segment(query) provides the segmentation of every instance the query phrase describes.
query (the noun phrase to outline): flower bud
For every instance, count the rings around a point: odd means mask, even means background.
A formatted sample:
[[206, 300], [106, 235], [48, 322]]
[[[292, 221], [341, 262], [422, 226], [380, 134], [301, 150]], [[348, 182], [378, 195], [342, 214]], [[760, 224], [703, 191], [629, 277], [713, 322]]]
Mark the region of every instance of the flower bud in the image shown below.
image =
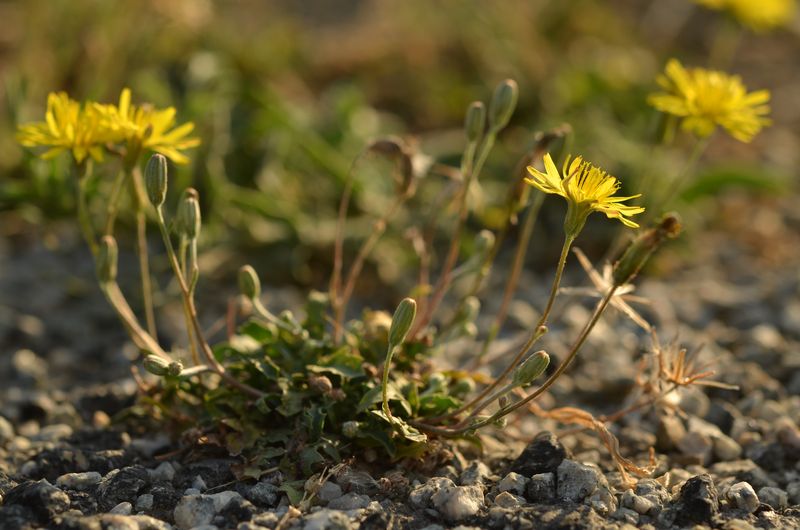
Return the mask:
[[460, 379], [451, 387], [451, 391], [454, 395], [461, 396], [467, 395], [475, 391], [476, 385], [473, 379], [465, 377]]
[[326, 394], [330, 393], [333, 388], [331, 380], [326, 376], [315, 375], [311, 374], [308, 379], [309, 388], [320, 394]]
[[495, 234], [488, 230], [481, 230], [476, 236], [474, 241], [475, 253], [479, 255], [484, 255], [489, 252], [494, 245], [495, 241]]
[[249, 299], [256, 299], [260, 297], [261, 288], [259, 277], [251, 265], [244, 265], [239, 269], [238, 278], [239, 292]]
[[101, 282], [111, 282], [115, 281], [117, 274], [118, 252], [118, 247], [115, 239], [111, 235], [107, 235], [101, 238], [97, 258], [97, 275]]
[[542, 375], [548, 366], [550, 361], [549, 355], [545, 351], [541, 350], [536, 352], [525, 360], [515, 371], [512, 382], [514, 386], [521, 387], [529, 385], [540, 376]]
[[408, 298], [404, 298], [399, 304], [393, 316], [389, 332], [388, 342], [390, 346], [397, 346], [403, 343], [414, 321], [417, 307], [415, 300]]
[[613, 281], [615, 286], [619, 286], [629, 282], [641, 269], [656, 249], [667, 239], [671, 239], [678, 236], [682, 228], [679, 217], [674, 213], [668, 213], [663, 216], [657, 225], [644, 231], [630, 243], [620, 259], [615, 263], [613, 271]]
[[359, 422], [355, 421], [347, 421], [342, 424], [342, 435], [348, 438], [353, 438], [357, 436], [359, 431]]
[[178, 224], [179, 228], [183, 234], [190, 239], [196, 239], [199, 235], [201, 223], [201, 215], [197, 191], [189, 187], [184, 193], [182, 200], [178, 207]]
[[469, 296], [464, 300], [463, 311], [463, 320], [469, 322], [473, 322], [478, 316], [480, 312], [481, 304], [480, 300], [474, 296]]
[[506, 79], [497, 86], [493, 95], [489, 108], [489, 123], [492, 130], [496, 132], [505, 127], [509, 122], [517, 103], [518, 95], [518, 87], [516, 82], [511, 79]]
[[157, 355], [150, 354], [145, 356], [143, 363], [145, 369], [152, 374], [159, 376], [165, 376], [170, 374], [170, 368], [173, 363]]
[[471, 103], [467, 110], [465, 118], [465, 131], [468, 142], [478, 142], [484, 131], [486, 115], [486, 110], [484, 105], [481, 101], [476, 101]]
[[156, 207], [160, 207], [164, 202], [166, 198], [168, 179], [167, 160], [165, 156], [157, 153], [150, 158], [146, 167], [144, 176], [146, 189], [149, 200]]

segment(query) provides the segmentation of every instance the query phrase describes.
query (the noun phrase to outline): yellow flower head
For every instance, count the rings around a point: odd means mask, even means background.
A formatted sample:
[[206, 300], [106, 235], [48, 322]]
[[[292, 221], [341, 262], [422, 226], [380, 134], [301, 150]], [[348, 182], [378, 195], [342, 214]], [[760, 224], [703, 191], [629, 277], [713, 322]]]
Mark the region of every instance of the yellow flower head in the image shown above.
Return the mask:
[[765, 31], [787, 25], [795, 15], [796, 5], [796, 0], [694, 0], [699, 4], [714, 10], [726, 10], [743, 24], [756, 31]]
[[613, 195], [621, 187], [617, 178], [577, 156], [570, 163], [569, 156], [563, 166], [563, 176], [559, 172], [550, 155], [546, 154], [543, 159], [545, 172], [541, 172], [533, 167], [526, 168], [531, 176], [525, 179], [527, 183], [546, 193], [560, 195], [568, 201], [568, 209], [565, 227], [568, 234], [576, 235], [582, 228], [588, 215], [594, 211], [602, 212], [609, 218], [616, 218], [626, 226], [633, 228], [640, 226], [628, 217], [644, 212], [643, 207], [620, 204], [627, 200], [639, 197], [640, 195], [625, 197]]
[[115, 141], [117, 137], [104, 115], [98, 112], [94, 105], [82, 105], [63, 92], [49, 93], [45, 121], [25, 124], [19, 127], [17, 137], [20, 144], [26, 147], [51, 147], [41, 157], [45, 159], [53, 158], [65, 150], [71, 150], [75, 160], [80, 163], [90, 156], [97, 161], [103, 161], [103, 144]]
[[194, 128], [194, 123], [188, 122], [174, 128], [176, 111], [174, 107], [169, 107], [165, 109], [157, 109], [148, 104], [139, 106], [131, 104], [131, 91], [126, 87], [121, 93], [118, 106], [94, 104], [98, 112], [108, 117], [115, 129], [129, 145], [134, 144], [139, 148], [146, 149], [160, 153], [179, 164], [187, 164], [188, 158], [180, 151], [198, 146], [201, 141], [197, 138], [188, 136]]
[[743, 142], [749, 142], [763, 127], [772, 123], [767, 117], [770, 110], [768, 103], [770, 96], [768, 89], [748, 93], [739, 76], [733, 76], [723, 72], [696, 68], [686, 70], [677, 59], [671, 59], [667, 64], [664, 75], [658, 76], [658, 83], [666, 91], [649, 95], [648, 102], [657, 109], [682, 118], [682, 128], [701, 137], [707, 137], [720, 125], [733, 137]]

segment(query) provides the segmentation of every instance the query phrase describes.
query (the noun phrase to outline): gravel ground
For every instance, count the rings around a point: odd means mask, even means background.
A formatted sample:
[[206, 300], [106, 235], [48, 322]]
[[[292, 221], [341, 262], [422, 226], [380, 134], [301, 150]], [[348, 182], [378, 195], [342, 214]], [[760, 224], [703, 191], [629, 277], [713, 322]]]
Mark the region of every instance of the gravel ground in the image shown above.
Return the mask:
[[[635, 411], [611, 426], [624, 456], [644, 465], [650, 447], [656, 447], [655, 473], [627, 490], [599, 437], [547, 420], [527, 416], [486, 437], [484, 454], [455, 444], [431, 471], [407, 463], [388, 468], [348, 462], [338, 468], [302, 510], [291, 507], [280, 488], [284, 478], [277, 472], [256, 481], [237, 481], [230, 468], [237, 462], [226, 455], [203, 452], [173, 453], [177, 446], [166, 435], [111, 425], [110, 418], [134, 402], [135, 387], [127, 377], [123, 332], [91, 283], [92, 271], [81, 248], [66, 242], [59, 249], [40, 243], [49, 239], [8, 233], [0, 245], [0, 529], [52, 528], [89, 529], [291, 528], [304, 529], [575, 528], [800, 528], [800, 310], [800, 214], [790, 201], [766, 200], [754, 205], [752, 200], [732, 195], [723, 200], [711, 227], [665, 253], [656, 265], [662, 279], [643, 279], [637, 292], [653, 302], [641, 311], [672, 339], [676, 332], [687, 348], [704, 344], [702, 354], [715, 362], [716, 380], [739, 386], [739, 391], [695, 386], [672, 394], [658, 408]], [[598, 415], [623, 408], [637, 372], [635, 358], [649, 337], [613, 311], [605, 318], [575, 364], [541, 405], [578, 405]], [[557, 307], [562, 325], [554, 326], [544, 346], [557, 359], [591, 308], [588, 302]], [[513, 321], [527, 322], [532, 308], [516, 303], [506, 343], [518, 338]], [[566, 285], [586, 284], [578, 268], [567, 274]], [[541, 287], [525, 291], [520, 299], [539, 299]], [[523, 285], [542, 285], [534, 275], [523, 278]]]

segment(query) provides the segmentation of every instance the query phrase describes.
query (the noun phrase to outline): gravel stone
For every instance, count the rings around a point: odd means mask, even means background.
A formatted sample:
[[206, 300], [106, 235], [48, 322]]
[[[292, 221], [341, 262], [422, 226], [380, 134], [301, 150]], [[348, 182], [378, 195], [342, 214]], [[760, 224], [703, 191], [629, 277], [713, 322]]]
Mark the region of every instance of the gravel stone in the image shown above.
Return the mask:
[[140, 491], [148, 484], [150, 479], [149, 474], [143, 466], [135, 465], [112, 471], [101, 480], [98, 490], [99, 495], [98, 502], [102, 509], [107, 510], [123, 501], [132, 501], [136, 499]]
[[137, 499], [135, 504], [135, 508], [137, 512], [144, 512], [148, 511], [152, 509], [154, 505], [154, 496], [151, 494], [141, 494]]
[[446, 487], [451, 488], [455, 486], [452, 480], [444, 477], [431, 477], [426, 483], [415, 487], [409, 494], [409, 501], [413, 507], [422, 509], [428, 507], [432, 496], [441, 489]]
[[14, 439], [15, 435], [15, 432], [12, 424], [9, 420], [2, 416], [0, 416], [0, 446], [2, 446]]
[[677, 519], [679, 523], [688, 522], [702, 523], [709, 522], [719, 512], [719, 503], [717, 490], [710, 476], [706, 474], [702, 474], [693, 477], [686, 481], [680, 490], [679, 499], [680, 504]]
[[528, 483], [526, 490], [527, 498], [532, 502], [548, 502], [555, 498], [556, 491], [555, 480], [555, 474], [551, 472], [533, 475]]
[[491, 470], [489, 469], [487, 465], [479, 461], [474, 461], [461, 474], [459, 480], [460, 485], [464, 486], [481, 485], [486, 484], [487, 480], [492, 474]]
[[498, 490], [501, 492], [510, 492], [516, 495], [524, 495], [528, 483], [530, 479], [524, 476], [512, 471], [505, 476], [498, 484]]
[[174, 478], [176, 473], [175, 469], [170, 462], [163, 462], [154, 469], [149, 470], [150, 479], [154, 482], [172, 482]]
[[654, 509], [654, 503], [650, 500], [642, 496], [637, 495], [631, 490], [626, 490], [622, 496], [621, 501], [622, 506], [633, 510], [639, 514], [644, 515]]
[[67, 494], [49, 483], [45, 478], [38, 481], [26, 481], [13, 488], [4, 495], [3, 505], [18, 505], [28, 508], [36, 515], [40, 522], [50, 521], [57, 515], [66, 511], [70, 505], [70, 500]]
[[321, 501], [325, 502], [329, 502], [333, 500], [337, 499], [343, 495], [341, 487], [337, 484], [330, 481], [326, 481], [320, 488], [317, 494], [317, 496]]
[[344, 512], [330, 509], [322, 509], [312, 514], [306, 515], [303, 526], [303, 530], [350, 530], [354, 528], [349, 517]]
[[341, 510], [345, 511], [366, 508], [370, 502], [370, 498], [366, 495], [359, 494], [354, 492], [351, 492], [332, 500], [328, 503], [328, 507], [335, 510]]
[[758, 492], [758, 498], [763, 502], [776, 510], [782, 510], [788, 506], [788, 495], [786, 491], [776, 487], [762, 487]]
[[62, 489], [66, 489], [84, 491], [92, 488], [100, 483], [102, 477], [99, 472], [89, 471], [91, 472], [75, 473], [69, 473], [59, 476], [56, 480], [56, 486]]
[[531, 476], [537, 474], [551, 472], [555, 472], [561, 463], [568, 455], [565, 448], [554, 434], [548, 431], [543, 431], [536, 436], [528, 445], [519, 456], [511, 465], [511, 471], [518, 473], [525, 476]]
[[217, 512], [215, 505], [214, 500], [208, 496], [202, 495], [193, 495], [183, 497], [175, 508], [173, 513], [175, 524], [179, 530], [189, 530], [195, 527], [211, 523]]
[[759, 507], [759, 498], [751, 485], [746, 482], [738, 482], [729, 488], [726, 494], [726, 498], [737, 508], [746, 511], [748, 514], [753, 512]]
[[565, 459], [561, 463], [557, 469], [557, 495], [560, 499], [572, 502], [580, 502], [593, 493], [598, 487], [604, 478], [600, 472], [596, 467]]
[[504, 508], [514, 508], [519, 506], [525, 503], [525, 499], [513, 494], [508, 491], [503, 491], [496, 496], [494, 500], [495, 505]]
[[109, 513], [113, 514], [124, 515], [130, 515], [133, 510], [133, 505], [129, 502], [125, 501], [120, 503], [112, 508]]
[[260, 481], [246, 491], [245, 496], [251, 502], [259, 506], [272, 507], [276, 505], [280, 496], [280, 492], [276, 486], [269, 482], [264, 481]]
[[484, 496], [482, 488], [478, 485], [468, 486], [456, 486], [451, 483], [442, 487], [432, 495], [431, 500], [433, 507], [447, 519], [452, 522], [457, 522], [477, 514], [480, 510], [484, 503]]

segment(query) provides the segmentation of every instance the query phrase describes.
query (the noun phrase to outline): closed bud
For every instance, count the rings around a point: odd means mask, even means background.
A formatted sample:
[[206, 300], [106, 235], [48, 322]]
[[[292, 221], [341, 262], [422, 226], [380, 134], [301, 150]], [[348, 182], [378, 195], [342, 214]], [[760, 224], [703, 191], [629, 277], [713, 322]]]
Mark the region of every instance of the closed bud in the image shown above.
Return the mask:
[[316, 392], [322, 394], [326, 394], [330, 393], [333, 389], [332, 383], [328, 377], [323, 375], [313, 375], [313, 374], [309, 376], [308, 381], [309, 387]]
[[111, 235], [107, 235], [101, 238], [97, 258], [97, 275], [101, 282], [111, 282], [115, 281], [117, 274], [118, 252], [118, 247], [115, 239]]
[[359, 431], [359, 422], [355, 421], [347, 421], [342, 424], [342, 435], [348, 438], [353, 438], [357, 436]]
[[403, 343], [414, 321], [416, 314], [416, 309], [417, 305], [414, 299], [409, 298], [405, 298], [399, 304], [393, 316], [389, 332], [388, 342], [390, 346], [397, 346]]
[[505, 408], [508, 404], [508, 397], [506, 396], [501, 396], [498, 400], [498, 406], [501, 408]]
[[548, 366], [550, 361], [549, 355], [541, 349], [529, 357], [515, 370], [512, 382], [515, 387], [523, 387], [530, 384], [544, 373]]
[[507, 125], [516, 107], [518, 96], [518, 88], [517, 84], [514, 80], [508, 79], [499, 84], [495, 90], [489, 108], [489, 122], [491, 129], [495, 132], [499, 131]]
[[481, 302], [477, 297], [473, 296], [469, 296], [464, 300], [463, 313], [463, 320], [468, 322], [472, 322], [478, 317], [480, 310], [481, 306]]
[[679, 217], [674, 213], [668, 213], [663, 216], [657, 225], [644, 231], [631, 242], [621, 257], [614, 265], [612, 278], [615, 286], [620, 286], [627, 283], [635, 277], [656, 249], [667, 239], [671, 239], [678, 236], [682, 228]]
[[259, 299], [261, 291], [260, 281], [257, 274], [251, 265], [244, 265], [239, 269], [238, 278], [238, 284], [240, 293], [249, 299]]
[[465, 377], [458, 380], [451, 388], [452, 393], [459, 396], [467, 395], [475, 391], [476, 385], [473, 379]]
[[481, 255], [487, 254], [494, 245], [495, 241], [495, 234], [488, 230], [481, 230], [477, 235], [474, 240], [475, 250], [476, 254]]
[[183, 235], [190, 239], [196, 239], [199, 235], [201, 223], [201, 216], [198, 196], [196, 190], [189, 188], [184, 192], [182, 200], [178, 207], [178, 225]]
[[486, 115], [486, 110], [484, 105], [481, 101], [476, 101], [471, 103], [467, 110], [465, 118], [465, 130], [466, 136], [469, 142], [478, 142], [484, 131]]
[[143, 363], [145, 369], [152, 374], [159, 376], [165, 376], [170, 374], [170, 368], [173, 363], [156, 355], [150, 354], [145, 356]]
[[166, 157], [160, 154], [154, 154], [150, 159], [146, 167], [144, 176], [146, 189], [149, 200], [155, 207], [159, 207], [165, 202], [168, 184], [168, 178], [167, 161]]

